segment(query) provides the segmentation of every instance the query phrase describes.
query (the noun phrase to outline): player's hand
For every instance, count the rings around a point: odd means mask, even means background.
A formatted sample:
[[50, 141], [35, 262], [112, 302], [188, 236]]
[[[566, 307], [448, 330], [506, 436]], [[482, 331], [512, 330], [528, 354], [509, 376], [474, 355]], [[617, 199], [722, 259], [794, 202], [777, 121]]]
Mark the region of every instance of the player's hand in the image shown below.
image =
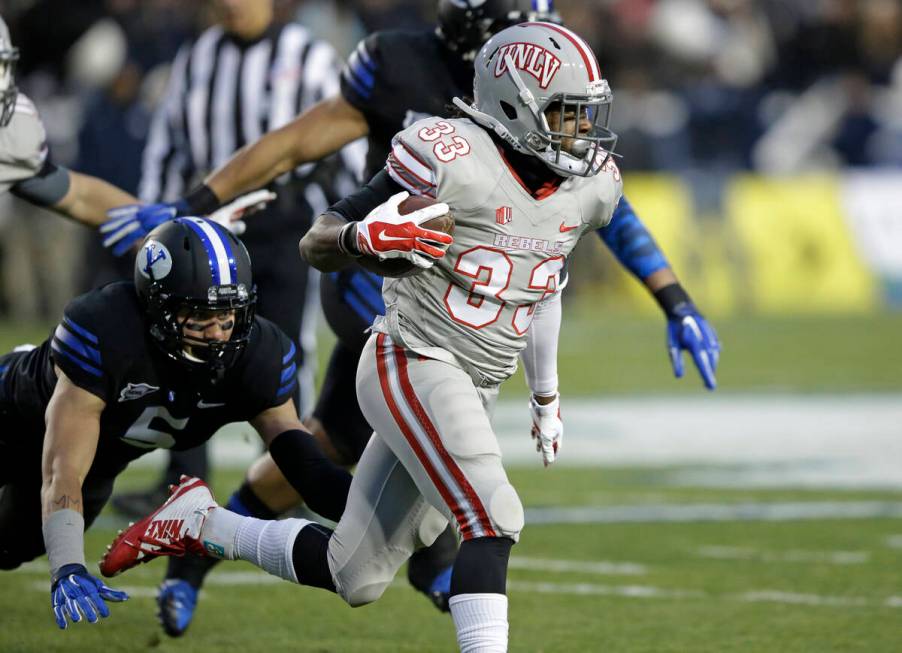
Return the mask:
[[419, 227], [422, 223], [448, 213], [450, 208], [444, 203], [437, 203], [404, 215], [399, 214], [398, 206], [410, 194], [404, 191], [394, 195], [384, 203], [372, 210], [366, 218], [356, 224], [356, 241], [358, 250], [363, 254], [376, 257], [380, 260], [395, 258], [402, 258], [410, 261], [421, 268], [429, 268], [444, 255], [447, 248], [453, 241], [451, 235]]
[[96, 623], [100, 617], [108, 617], [110, 613], [105, 601], [122, 602], [129, 598], [127, 592], [114, 590], [97, 578], [89, 574], [86, 568], [80, 564], [69, 564], [60, 568], [51, 584], [51, 603], [57, 625], [62, 629], [66, 629], [70, 620], [74, 623], [85, 619], [90, 623]]
[[718, 338], [714, 329], [690, 302], [682, 306], [679, 314], [668, 319], [667, 332], [668, 349], [675, 377], [680, 378], [684, 375], [683, 350], [689, 351], [706, 387], [713, 391], [717, 386], [715, 374], [719, 359], [720, 347]]
[[104, 235], [103, 246], [112, 248], [114, 256], [120, 256], [128, 252], [133, 245], [139, 242], [153, 229], [164, 222], [172, 219], [177, 216], [179, 209], [178, 204], [162, 204], [128, 205], [114, 208], [107, 212], [108, 220], [99, 227], [100, 232]]
[[551, 402], [546, 404], [539, 404], [533, 395], [530, 399], [530, 412], [532, 420], [531, 436], [536, 442], [536, 450], [542, 454], [543, 461], [545, 468], [554, 462], [561, 447], [564, 429], [560, 416], [560, 395], [556, 394]]
[[277, 197], [276, 193], [265, 189], [252, 192], [241, 196], [210, 214], [208, 219], [228, 229], [238, 237], [246, 231], [246, 225], [243, 219], [263, 209], [266, 205]]

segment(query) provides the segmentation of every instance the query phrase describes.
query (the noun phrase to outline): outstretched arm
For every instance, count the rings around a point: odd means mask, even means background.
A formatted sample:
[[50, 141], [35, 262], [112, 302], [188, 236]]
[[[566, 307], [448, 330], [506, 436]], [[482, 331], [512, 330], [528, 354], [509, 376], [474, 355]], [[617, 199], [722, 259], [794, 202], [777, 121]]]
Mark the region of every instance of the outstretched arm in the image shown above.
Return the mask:
[[675, 376], [680, 379], [683, 375], [682, 350], [689, 351], [706, 387], [712, 390], [716, 387], [715, 374], [719, 357], [720, 345], [715, 331], [695, 306], [668, 263], [667, 259], [624, 196], [620, 201], [609, 224], [597, 232], [621, 264], [642, 282], [660, 305], [668, 321], [667, 335], [668, 349]]
[[331, 462], [322, 451], [314, 438], [298, 419], [293, 401], [289, 400], [280, 405], [266, 410], [250, 421], [269, 449], [270, 454], [287, 481], [301, 496], [312, 510], [330, 520], [337, 521], [344, 510], [352, 476], [343, 468]]
[[137, 199], [130, 194], [99, 178], [69, 170], [69, 191], [56, 203], [51, 206], [56, 212], [61, 213], [89, 226], [96, 227], [107, 220], [107, 211], [120, 205], [138, 203]]
[[51, 598], [55, 619], [60, 628], [65, 629], [69, 621], [76, 622], [83, 618], [92, 623], [110, 614], [104, 600], [125, 601], [128, 594], [111, 589], [87, 572], [84, 551], [84, 519], [81, 487], [94, 459], [100, 431], [100, 417], [105, 404], [101, 399], [75, 384], [57, 367], [57, 384], [46, 411], [46, 432], [43, 452], [41, 497], [44, 540], [52, 577]]
[[350, 104], [340, 94], [319, 102], [279, 129], [269, 132], [255, 142], [244, 147], [234, 154], [229, 161], [205, 178], [205, 184], [215, 196], [219, 202], [223, 203], [243, 193], [265, 186], [279, 176], [307, 162], [319, 161], [351, 142], [368, 134], [369, 126], [363, 114]]
[[11, 190], [13, 194], [35, 205], [45, 207], [88, 226], [97, 227], [107, 220], [106, 212], [114, 207], [138, 202], [135, 197], [113, 185], [96, 177], [79, 173], [57, 165], [47, 162], [38, 174], [15, 185]]

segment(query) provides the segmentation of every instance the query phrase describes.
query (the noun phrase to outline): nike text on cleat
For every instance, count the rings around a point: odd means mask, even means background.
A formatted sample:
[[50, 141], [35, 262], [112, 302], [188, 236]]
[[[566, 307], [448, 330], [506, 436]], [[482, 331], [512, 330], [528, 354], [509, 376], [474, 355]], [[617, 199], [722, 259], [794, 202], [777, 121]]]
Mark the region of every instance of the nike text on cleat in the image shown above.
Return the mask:
[[559, 227], [559, 232], [564, 233], [577, 229], [579, 225], [568, 226], [563, 222], [562, 222]]
[[182, 477], [182, 482], [174, 488], [168, 500], [150, 515], [121, 531], [101, 560], [100, 570], [103, 575], [109, 577], [160, 556], [182, 556], [188, 552], [204, 555], [204, 547], [197, 539], [209, 510], [217, 506], [209, 487], [199, 478]]

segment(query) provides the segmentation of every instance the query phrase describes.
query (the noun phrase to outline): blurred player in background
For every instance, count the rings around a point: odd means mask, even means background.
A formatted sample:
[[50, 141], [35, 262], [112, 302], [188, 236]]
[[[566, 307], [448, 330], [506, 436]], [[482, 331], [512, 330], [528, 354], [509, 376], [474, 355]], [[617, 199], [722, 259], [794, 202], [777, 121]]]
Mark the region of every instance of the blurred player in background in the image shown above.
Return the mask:
[[[341, 75], [341, 92], [315, 105], [282, 128], [245, 147], [186, 198], [215, 196], [217, 203], [266, 184], [287, 171], [327, 156], [364, 135], [368, 139], [367, 176], [372, 176], [383, 167], [394, 134], [425, 116], [446, 114], [451, 97], [470, 95], [473, 87], [473, 58], [490, 34], [515, 23], [538, 19], [559, 21], [551, 2], [528, 0], [493, 0], [465, 3], [442, 0], [438, 3], [438, 25], [435, 31], [373, 33], [358, 45]], [[338, 337], [315, 409], [306, 423], [333, 460], [350, 466], [358, 460], [373, 431], [354, 402], [356, 366], [367, 338], [365, 330], [384, 309], [381, 277], [356, 265], [323, 275], [321, 293], [325, 317]], [[597, 232], [622, 263], [653, 292], [661, 291], [674, 279], [666, 259], [625, 198], [618, 204], [611, 223]], [[280, 476], [273, 462], [265, 456], [250, 468], [248, 478], [228, 504], [255, 517], [270, 518], [293, 506], [299, 500]], [[447, 609], [451, 562], [457, 549], [454, 536], [449, 530], [433, 546], [413, 554], [407, 572], [412, 585], [432, 598], [441, 609]], [[535, 367], [536, 349], [557, 350], [557, 329], [548, 329], [527, 350], [522, 359], [534, 400], [530, 405], [535, 423], [555, 416], [558, 404], [556, 365], [539, 375]], [[713, 369], [704, 365], [707, 325], [696, 331], [682, 329], [683, 318], [704, 322], [698, 313], [674, 314], [671, 303], [666, 305], [669, 341], [675, 372], [682, 376], [680, 348], [690, 348], [709, 389], [714, 387]], [[184, 632], [196, 603], [196, 590], [203, 576], [201, 564], [194, 572], [184, 570], [181, 584], [170, 574], [166, 585], [183, 597], [162, 607], [162, 620], [169, 634]], [[136, 222], [152, 226], [159, 207], [151, 207], [135, 215]], [[551, 302], [546, 310], [559, 314], [560, 303]], [[550, 407], [540, 408], [538, 402], [551, 399]]]
[[[513, 26], [491, 37], [476, 59], [473, 105], [454, 99], [464, 118], [420, 120], [396, 135], [385, 167], [367, 185], [320, 216], [301, 244], [301, 254], [322, 271], [336, 270], [357, 259], [379, 269], [379, 261], [402, 259], [422, 268], [418, 274], [383, 281], [386, 315], [377, 319], [357, 369], [357, 393], [363, 413], [375, 431], [360, 459], [345, 512], [334, 532], [301, 518], [269, 523], [221, 509], [197, 478], [181, 486], [167, 503], [112, 544], [113, 572], [128, 568], [145, 557], [204, 547], [224, 559], [245, 559], [284, 579], [335, 591], [353, 607], [377, 600], [416, 545], [439, 535], [422, 527], [436, 510], [456, 526], [464, 539], [454, 563], [449, 603], [461, 651], [505, 651], [508, 637], [506, 585], [507, 560], [523, 525], [523, 508], [505, 473], [489, 419], [500, 384], [515, 371], [518, 356], [536, 335], [559, 328], [559, 300], [564, 262], [582, 235], [610, 224], [621, 197], [621, 177], [610, 153], [617, 139], [607, 128], [612, 96], [589, 46], [573, 32], [555, 24], [539, 22]], [[697, 338], [700, 370], [713, 387], [718, 350], [715, 333], [702, 319], [671, 271], [665, 270], [648, 286], [681, 329]], [[534, 395], [531, 402], [543, 461], [552, 464], [560, 450], [562, 432], [556, 386], [550, 395]], [[423, 221], [449, 210], [455, 215], [454, 238], [419, 226]], [[439, 203], [402, 215], [397, 208], [408, 192], [436, 198]], [[537, 375], [549, 377], [557, 350], [543, 345], [535, 351]], [[183, 528], [161, 542], [148, 537], [155, 523], [183, 519]]]
[[[174, 61], [166, 93], [154, 117], [145, 151], [140, 192], [142, 200], [154, 202], [177, 200], [198, 180], [229, 159], [236, 149], [285, 124], [306, 108], [337, 91], [341, 61], [331, 47], [297, 23], [281, 24], [275, 21], [273, 0], [213, 0], [217, 23], [179, 51]], [[357, 179], [335, 161], [328, 164], [285, 170], [286, 176], [277, 184], [279, 198], [253, 220], [242, 237], [255, 262], [255, 277], [259, 291], [259, 312], [273, 321], [294, 340], [299, 352], [299, 384], [294, 401], [299, 409], [312, 399], [312, 354], [315, 335], [315, 315], [318, 298], [318, 279], [308, 277], [308, 266], [298, 258], [294, 244], [308, 230], [312, 218], [327, 206], [342, 178], [353, 189]], [[216, 198], [202, 188], [176, 203], [122, 209], [106, 227], [106, 242], [118, 255], [127, 251], [153, 227], [177, 215], [207, 215], [218, 206]], [[166, 488], [184, 474], [207, 477], [208, 463], [205, 446], [193, 451], [172, 453], [167, 471], [154, 491], [115, 496], [114, 507], [129, 515], [141, 514], [166, 495]]]
[[52, 606], [60, 629], [83, 618], [92, 623], [110, 614], [105, 601], [125, 601], [127, 594], [110, 589], [86, 570], [84, 535], [107, 501], [115, 479], [131, 461], [158, 447], [184, 449], [205, 441], [225, 424], [250, 420], [284, 473], [318, 510], [338, 518], [345, 505], [351, 475], [328, 461], [298, 420], [292, 397], [297, 381], [288, 371], [295, 366], [296, 345], [271, 322], [254, 316], [256, 295], [247, 251], [238, 239], [222, 227], [194, 217], [175, 220], [152, 232], [136, 257], [134, 282], [115, 282], [72, 300], [52, 336], [37, 348], [21, 349], [0, 357], [0, 421], [0, 569], [13, 569], [47, 551], [50, 569]]
[[47, 146], [45, 130], [36, 108], [28, 98], [17, 90], [14, 73], [19, 51], [12, 44], [6, 22], [0, 16], [0, 192], [10, 191], [14, 195], [35, 205], [48, 208], [88, 226], [96, 227], [108, 220], [106, 212], [117, 206], [138, 201], [133, 196], [98, 178], [81, 174], [53, 163]]

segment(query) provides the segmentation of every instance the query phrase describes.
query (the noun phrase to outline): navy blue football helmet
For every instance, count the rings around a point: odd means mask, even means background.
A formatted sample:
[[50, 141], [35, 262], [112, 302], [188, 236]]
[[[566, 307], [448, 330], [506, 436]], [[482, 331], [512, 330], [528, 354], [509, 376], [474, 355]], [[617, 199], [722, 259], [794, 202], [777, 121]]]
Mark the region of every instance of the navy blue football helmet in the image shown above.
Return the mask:
[[[219, 380], [246, 347], [253, 323], [256, 298], [249, 254], [241, 241], [224, 227], [201, 218], [182, 217], [164, 223], [148, 233], [136, 257], [134, 279], [137, 293], [145, 309], [151, 338], [169, 357], [194, 369], [204, 366], [212, 373], [214, 380]], [[214, 315], [234, 311], [234, 322], [230, 337], [227, 341], [203, 340], [186, 337], [184, 328], [189, 316]]]

